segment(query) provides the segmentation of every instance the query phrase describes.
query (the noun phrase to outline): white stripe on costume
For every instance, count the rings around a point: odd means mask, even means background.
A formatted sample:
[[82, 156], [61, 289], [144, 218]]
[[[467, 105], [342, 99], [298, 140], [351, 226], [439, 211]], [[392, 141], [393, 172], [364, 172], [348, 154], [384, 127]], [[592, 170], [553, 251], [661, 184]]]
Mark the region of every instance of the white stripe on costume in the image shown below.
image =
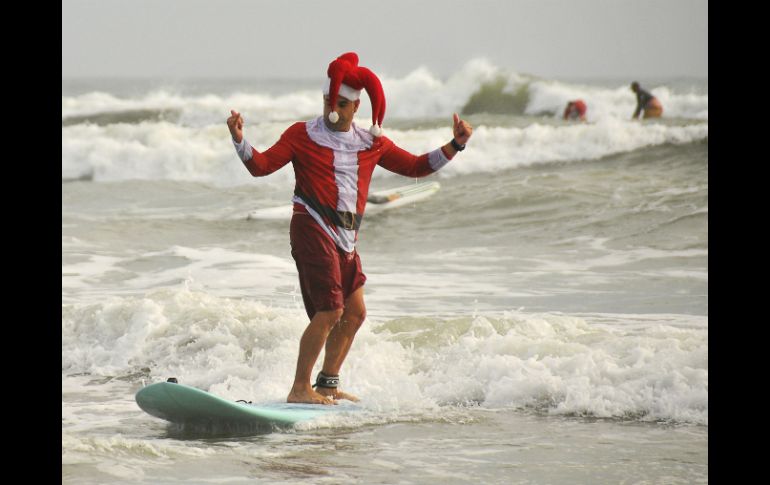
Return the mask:
[[[318, 145], [333, 149], [334, 156], [334, 167], [335, 179], [338, 190], [337, 210], [356, 213], [356, 206], [358, 195], [358, 152], [370, 148], [374, 139], [368, 131], [360, 129], [353, 124], [348, 132], [338, 132], [330, 130], [325, 124], [322, 116], [307, 122], [306, 127], [309, 138]], [[326, 225], [321, 216], [296, 196], [292, 200], [298, 202], [306, 207], [311, 215], [330, 236], [336, 245], [347, 252], [352, 252], [355, 248], [356, 231], [342, 228], [338, 226], [334, 229]]]

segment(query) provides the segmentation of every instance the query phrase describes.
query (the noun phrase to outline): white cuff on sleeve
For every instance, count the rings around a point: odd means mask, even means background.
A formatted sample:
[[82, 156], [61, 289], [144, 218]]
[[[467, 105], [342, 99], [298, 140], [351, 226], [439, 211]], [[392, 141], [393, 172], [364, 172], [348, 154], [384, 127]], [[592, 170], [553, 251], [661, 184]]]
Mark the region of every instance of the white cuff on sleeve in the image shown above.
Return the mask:
[[435, 171], [437, 171], [440, 169], [450, 161], [444, 154], [443, 150], [440, 148], [436, 149], [436, 150], [429, 152], [428, 159], [430, 167]]
[[242, 142], [238, 143], [234, 140], [232, 140], [235, 147], [237, 153], [241, 160], [245, 162], [252, 158], [252, 147], [244, 137], [241, 141]]

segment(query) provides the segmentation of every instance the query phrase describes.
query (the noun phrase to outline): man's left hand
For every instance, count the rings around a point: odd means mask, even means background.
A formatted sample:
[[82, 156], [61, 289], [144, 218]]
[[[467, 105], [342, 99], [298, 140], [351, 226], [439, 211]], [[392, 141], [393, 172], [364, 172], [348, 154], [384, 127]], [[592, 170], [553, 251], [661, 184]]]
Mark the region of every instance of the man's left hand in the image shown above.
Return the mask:
[[458, 114], [454, 112], [453, 117], [453, 130], [454, 138], [457, 143], [461, 145], [465, 145], [471, 136], [473, 131], [472, 127], [469, 123], [464, 120], [460, 119]]

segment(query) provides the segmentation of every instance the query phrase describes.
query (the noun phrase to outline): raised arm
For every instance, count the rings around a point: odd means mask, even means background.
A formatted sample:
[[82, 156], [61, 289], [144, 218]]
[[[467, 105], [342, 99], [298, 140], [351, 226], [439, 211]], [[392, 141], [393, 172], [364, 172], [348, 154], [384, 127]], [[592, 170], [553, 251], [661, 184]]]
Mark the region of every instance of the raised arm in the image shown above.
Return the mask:
[[379, 164], [388, 170], [408, 177], [421, 177], [426, 176], [440, 169], [454, 157], [458, 152], [463, 150], [472, 133], [472, 126], [461, 118], [454, 112], [453, 117], [453, 139], [447, 144], [428, 153], [418, 156], [410, 153], [394, 145], [390, 149], [381, 160]]
[[260, 153], [249, 144], [243, 137], [243, 119], [238, 112], [231, 110], [231, 115], [227, 120], [227, 124], [231, 134], [234, 146], [239, 157], [253, 177], [257, 177], [269, 175], [282, 167], [292, 160], [294, 156], [293, 150], [286, 137], [282, 135], [278, 142], [264, 152]]

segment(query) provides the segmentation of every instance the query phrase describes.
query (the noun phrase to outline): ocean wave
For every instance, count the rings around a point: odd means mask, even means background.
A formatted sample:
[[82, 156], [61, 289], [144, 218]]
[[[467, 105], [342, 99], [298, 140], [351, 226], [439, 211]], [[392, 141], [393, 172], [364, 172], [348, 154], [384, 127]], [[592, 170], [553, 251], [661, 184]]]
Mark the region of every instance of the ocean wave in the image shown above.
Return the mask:
[[[91, 180], [98, 182], [138, 179], [145, 180], [171, 180], [199, 182], [222, 186], [248, 184], [254, 180], [246, 171], [237, 157], [223, 118], [217, 125], [191, 127], [165, 121], [107, 125], [81, 124], [62, 127], [62, 180]], [[685, 144], [708, 140], [708, 126], [707, 122], [693, 122], [685, 125], [612, 119], [605, 119], [593, 123], [567, 124], [559, 122], [535, 122], [523, 127], [476, 126], [469, 148], [439, 172], [440, 177], [449, 177], [465, 174], [494, 172], [541, 163], [588, 160], [664, 144]], [[448, 120], [445, 128], [405, 129], [388, 128], [385, 134], [401, 147], [415, 154], [425, 153], [443, 145], [451, 135], [451, 127]], [[244, 126], [245, 136], [256, 149], [265, 150], [278, 140], [288, 125], [283, 122], [258, 121]], [[286, 185], [293, 182], [294, 176], [291, 168], [284, 168], [266, 178], [271, 183]], [[391, 177], [391, 173], [377, 168], [374, 178]]]
[[[568, 100], [582, 98], [588, 105], [587, 117], [590, 122], [608, 118], [628, 119], [635, 108], [635, 98], [626, 83], [591, 85], [540, 78], [496, 66], [487, 59], [472, 59], [445, 80], [421, 66], [400, 79], [382, 74], [381, 79], [387, 98], [386, 124], [388, 119], [448, 117], [455, 111], [466, 114], [483, 113], [515, 115], [542, 115], [559, 118]], [[121, 97], [101, 90], [72, 96], [62, 96], [62, 126], [78, 123], [136, 123], [170, 115], [176, 123], [198, 127], [223, 121], [231, 109], [241, 112], [248, 121], [287, 121], [306, 118], [322, 111], [321, 87], [323, 79], [319, 79], [317, 90], [301, 88], [289, 93], [271, 94], [255, 80], [254, 90], [244, 90], [241, 83], [231, 94], [182, 94], [166, 87], [130, 97]], [[708, 95], [690, 91], [682, 92], [664, 84], [645, 86], [662, 101], [665, 117], [708, 120]], [[358, 116], [361, 121], [371, 119], [371, 106], [364, 91]]]
[[62, 127], [83, 124], [94, 124], [102, 126], [119, 123], [140, 123], [146, 121], [169, 121], [173, 122], [178, 120], [180, 112], [176, 109], [131, 109], [123, 111], [113, 111], [99, 112], [91, 114], [69, 115], [62, 118]]
[[[527, 409], [542, 413], [651, 421], [669, 421], [708, 424], [708, 331], [706, 317], [646, 316], [646, 321], [626, 321], [624, 316], [600, 317], [524, 313], [513, 311], [495, 315], [440, 318], [406, 316], [386, 321], [369, 321], [360, 331], [345, 367], [344, 386], [362, 396], [367, 410], [390, 414], [426, 412], [445, 406], [473, 404], [492, 409], [504, 408]], [[140, 297], [127, 297], [91, 304], [67, 304], [62, 307], [62, 375], [135, 375], [138, 368], [153, 381], [176, 375], [184, 382], [234, 400], [253, 395], [265, 400], [282, 400], [293, 377], [297, 343], [307, 323], [303, 311], [269, 307], [246, 299], [228, 299], [184, 288], [158, 290]]]
[[176, 123], [185, 126], [201, 127], [215, 123], [223, 123], [230, 114], [231, 109], [237, 110], [250, 120], [279, 121], [300, 119], [322, 110], [322, 101], [320, 92], [302, 91], [275, 96], [264, 93], [246, 93], [238, 92], [226, 96], [211, 94], [188, 96], [162, 89], [134, 98], [122, 98], [105, 92], [95, 92], [74, 96], [62, 96], [62, 127], [80, 123], [112, 124], [117, 123], [141, 123], [149, 120], [169, 118]]
[[[554, 81], [534, 81], [528, 87], [528, 102], [525, 113], [546, 115], [560, 117], [568, 100], [583, 99], [587, 105], [586, 118], [588, 122], [609, 119], [629, 119], [636, 106], [636, 99], [626, 84], [613, 88], [561, 83]], [[664, 117], [697, 120], [708, 120], [708, 95], [689, 93], [674, 93], [668, 86], [653, 86], [648, 90], [659, 99], [664, 108]]]

